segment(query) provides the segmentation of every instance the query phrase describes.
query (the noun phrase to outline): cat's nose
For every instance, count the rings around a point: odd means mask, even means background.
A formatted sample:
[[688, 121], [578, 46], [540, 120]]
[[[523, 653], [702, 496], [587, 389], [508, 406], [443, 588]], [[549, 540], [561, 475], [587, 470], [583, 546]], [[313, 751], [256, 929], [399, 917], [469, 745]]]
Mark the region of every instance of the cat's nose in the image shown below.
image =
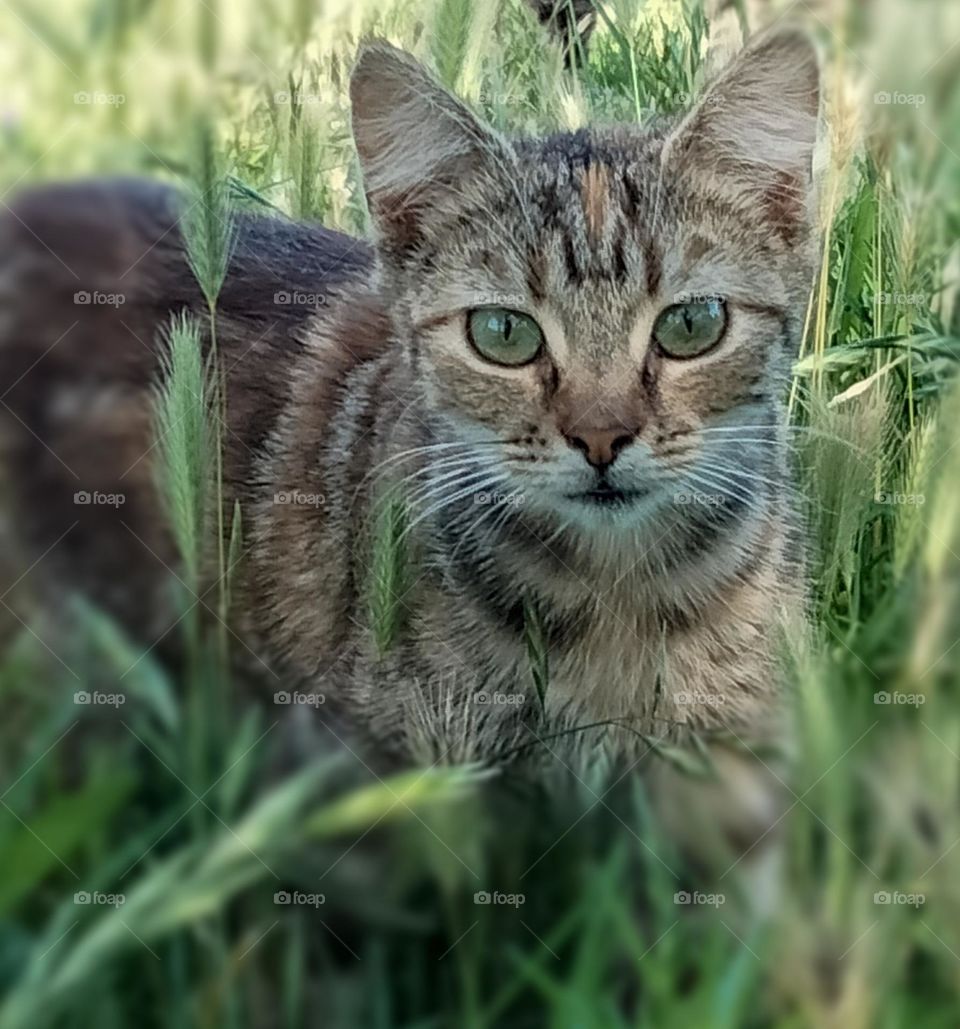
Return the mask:
[[626, 429], [622, 424], [614, 427], [596, 428], [579, 428], [568, 433], [564, 431], [564, 436], [568, 444], [583, 453], [588, 463], [599, 469], [603, 469], [612, 464], [620, 452], [631, 443], [637, 433]]

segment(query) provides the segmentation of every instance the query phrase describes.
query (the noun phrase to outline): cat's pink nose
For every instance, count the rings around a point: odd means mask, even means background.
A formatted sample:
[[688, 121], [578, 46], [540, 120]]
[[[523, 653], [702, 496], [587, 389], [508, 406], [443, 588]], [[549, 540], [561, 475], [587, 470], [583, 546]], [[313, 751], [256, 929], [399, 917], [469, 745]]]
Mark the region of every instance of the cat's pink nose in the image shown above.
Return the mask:
[[569, 445], [581, 451], [589, 464], [599, 469], [603, 469], [613, 463], [617, 456], [634, 438], [637, 433], [626, 430], [623, 425], [613, 427], [599, 428], [578, 428], [574, 431], [564, 432], [564, 436]]

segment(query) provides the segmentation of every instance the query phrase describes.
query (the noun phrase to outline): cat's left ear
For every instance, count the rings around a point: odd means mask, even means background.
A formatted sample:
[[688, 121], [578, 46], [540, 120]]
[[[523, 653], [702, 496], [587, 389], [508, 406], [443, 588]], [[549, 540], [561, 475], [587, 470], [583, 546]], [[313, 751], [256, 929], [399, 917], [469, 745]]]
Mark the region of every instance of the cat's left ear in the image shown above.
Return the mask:
[[412, 57], [382, 40], [366, 43], [361, 50], [351, 78], [352, 125], [370, 210], [383, 244], [400, 252], [420, 240], [445, 213], [462, 207], [464, 195], [487, 176], [500, 174], [516, 160], [508, 143], [480, 121]]
[[719, 186], [740, 193], [755, 192], [774, 202], [779, 217], [801, 216], [811, 191], [813, 155], [816, 142], [820, 99], [820, 74], [817, 54], [809, 37], [799, 29], [788, 28], [762, 34], [749, 44], [707, 88], [697, 104], [667, 139], [663, 154], [664, 165], [679, 169], [696, 169], [711, 176]]

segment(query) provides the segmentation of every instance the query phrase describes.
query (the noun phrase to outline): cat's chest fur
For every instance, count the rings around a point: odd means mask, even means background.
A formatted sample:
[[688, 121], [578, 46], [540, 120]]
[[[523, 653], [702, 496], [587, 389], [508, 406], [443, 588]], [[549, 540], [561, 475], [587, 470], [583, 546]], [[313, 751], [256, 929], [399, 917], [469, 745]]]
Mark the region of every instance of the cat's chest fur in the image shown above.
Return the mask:
[[571, 735], [595, 740], [601, 732], [615, 750], [630, 754], [645, 747], [644, 738], [679, 738], [685, 729], [712, 730], [747, 720], [757, 722], [772, 700], [769, 640], [755, 627], [764, 607], [763, 566], [715, 605], [705, 605], [698, 619], [683, 621], [655, 587], [629, 576], [609, 589], [561, 589], [552, 596], [555, 605], [534, 614], [528, 605], [497, 603], [475, 583], [452, 582], [440, 575], [426, 576], [413, 597], [404, 642], [386, 659], [368, 650], [362, 675], [364, 702], [377, 709], [391, 692], [403, 701], [390, 707], [390, 720], [423, 756], [435, 760], [449, 750], [459, 758], [486, 759], [531, 742]]
[[528, 624], [497, 624], [457, 593], [427, 588], [416, 599], [404, 638], [395, 651], [384, 656], [364, 642], [364, 656], [354, 669], [354, 688], [370, 719], [403, 738], [401, 746], [424, 760], [495, 760], [516, 749], [553, 739], [555, 734], [576, 734], [597, 723], [628, 724], [639, 732], [655, 732], [657, 705], [662, 702], [657, 679], [661, 642], [647, 613], [638, 608], [617, 611], [598, 603], [583, 609], [578, 620], [554, 627], [550, 639], [535, 635], [543, 630]]

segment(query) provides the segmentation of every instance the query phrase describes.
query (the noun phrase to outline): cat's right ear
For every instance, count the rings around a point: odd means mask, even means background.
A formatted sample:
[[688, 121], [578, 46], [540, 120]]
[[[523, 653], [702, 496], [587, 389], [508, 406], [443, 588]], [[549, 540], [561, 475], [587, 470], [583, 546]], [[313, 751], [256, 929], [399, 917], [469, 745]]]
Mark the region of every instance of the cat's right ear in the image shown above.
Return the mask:
[[463, 206], [463, 195], [486, 176], [495, 175], [514, 160], [509, 144], [477, 119], [469, 109], [442, 87], [413, 57], [379, 39], [362, 46], [351, 80], [352, 126], [371, 214], [382, 241], [401, 252], [429, 234], [431, 220], [437, 220], [447, 210]]
[[777, 28], [755, 38], [706, 89], [699, 102], [670, 135], [664, 146], [663, 163], [674, 170], [709, 176], [713, 186], [757, 195], [785, 228], [807, 215], [812, 183], [812, 161], [817, 135], [820, 88], [818, 56], [807, 34], [794, 28]]

